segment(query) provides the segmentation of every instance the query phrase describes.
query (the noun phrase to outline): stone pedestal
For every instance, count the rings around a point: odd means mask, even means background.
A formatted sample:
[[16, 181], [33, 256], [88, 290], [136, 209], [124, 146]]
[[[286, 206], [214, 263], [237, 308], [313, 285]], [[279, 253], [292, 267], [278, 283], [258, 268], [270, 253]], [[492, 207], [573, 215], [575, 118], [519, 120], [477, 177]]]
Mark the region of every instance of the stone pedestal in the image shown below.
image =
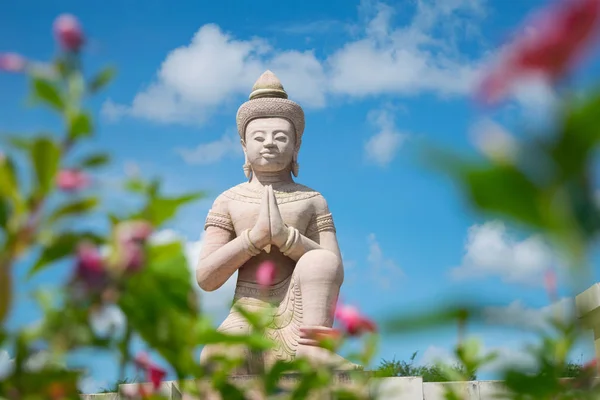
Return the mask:
[[577, 296], [576, 297], [576, 308], [578, 317], [584, 326], [592, 330], [594, 337], [595, 357], [600, 360], [600, 283], [596, 283], [588, 289]]
[[[502, 381], [495, 381], [447, 382], [443, 383], [433, 382], [423, 382], [422, 377], [391, 377], [389, 378], [374, 378], [369, 380], [367, 388], [372, 398], [390, 400], [444, 400], [446, 390], [451, 389], [462, 399], [469, 400], [492, 400], [501, 398], [507, 392]], [[262, 400], [256, 390], [251, 387], [257, 383], [256, 376], [237, 376], [231, 378], [231, 382], [241, 388], [245, 388], [244, 392], [248, 399]], [[161, 394], [172, 400], [180, 400], [185, 398], [182, 394], [178, 382], [163, 382], [160, 390]], [[332, 384], [349, 387], [356, 383], [349, 374], [337, 374]], [[124, 399], [125, 397], [114, 394], [82, 395], [81, 399], [98, 400], [111, 400]], [[292, 373], [282, 378], [281, 387], [291, 387], [297, 382], [297, 378]], [[223, 400], [219, 394], [214, 393], [206, 396], [202, 400]], [[308, 399], [329, 399], [329, 396], [320, 396], [316, 392]], [[196, 381], [196, 384], [210, 386], [208, 380]], [[120, 386], [120, 392], [126, 392], [126, 386], [132, 385], [130, 384]]]

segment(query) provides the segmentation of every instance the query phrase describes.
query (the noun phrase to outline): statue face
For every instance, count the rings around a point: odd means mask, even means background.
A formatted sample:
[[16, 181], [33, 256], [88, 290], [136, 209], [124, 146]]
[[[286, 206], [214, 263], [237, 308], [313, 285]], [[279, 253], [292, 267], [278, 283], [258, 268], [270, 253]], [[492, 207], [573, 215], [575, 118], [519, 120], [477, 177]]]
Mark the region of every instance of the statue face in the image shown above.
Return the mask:
[[263, 118], [255, 119], [249, 122], [246, 128], [245, 135], [245, 143], [244, 150], [253, 170], [259, 172], [277, 172], [283, 170], [291, 165], [295, 149], [295, 130], [293, 124], [286, 119], [277, 117], [271, 118]]

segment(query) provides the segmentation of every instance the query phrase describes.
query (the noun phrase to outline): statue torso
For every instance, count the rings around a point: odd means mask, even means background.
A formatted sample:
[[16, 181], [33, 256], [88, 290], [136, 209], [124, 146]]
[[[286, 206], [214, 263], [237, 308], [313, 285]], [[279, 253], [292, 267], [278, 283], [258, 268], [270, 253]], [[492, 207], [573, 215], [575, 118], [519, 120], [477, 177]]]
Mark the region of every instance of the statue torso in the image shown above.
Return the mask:
[[[284, 223], [297, 229], [305, 236], [309, 225], [315, 216], [314, 202], [321, 194], [301, 184], [291, 183], [284, 186], [274, 187], [274, 192]], [[227, 209], [237, 237], [246, 229], [252, 229], [257, 219], [262, 197], [262, 191], [256, 190], [247, 183], [243, 183], [224, 192], [221, 197], [227, 200]], [[276, 282], [287, 278], [293, 271], [296, 262], [280, 253], [276, 246], [272, 246], [270, 253], [262, 252], [257, 256], [251, 258], [244, 266], [239, 269], [238, 280], [251, 282], [255, 280], [256, 270], [261, 263], [267, 260], [273, 261], [278, 267]]]
[[[313, 200], [321, 194], [305, 186], [295, 183], [274, 190], [277, 201], [283, 220], [288, 226], [292, 226], [299, 230], [301, 234], [305, 234], [309, 224], [314, 216]], [[223, 196], [228, 199], [228, 210], [235, 229], [236, 235], [239, 235], [243, 230], [252, 228], [256, 221], [260, 207], [262, 192], [254, 190], [246, 183], [242, 183], [224, 192]]]

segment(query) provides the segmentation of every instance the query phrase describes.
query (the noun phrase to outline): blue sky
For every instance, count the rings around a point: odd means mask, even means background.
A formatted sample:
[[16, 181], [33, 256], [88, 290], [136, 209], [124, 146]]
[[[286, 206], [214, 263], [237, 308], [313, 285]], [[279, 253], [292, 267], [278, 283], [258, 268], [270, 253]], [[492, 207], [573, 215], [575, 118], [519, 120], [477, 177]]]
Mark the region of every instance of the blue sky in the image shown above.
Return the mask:
[[[548, 299], [542, 284], [544, 268], [557, 262], [550, 249], [539, 238], [473, 212], [454, 185], [445, 177], [424, 167], [418, 158], [419, 143], [424, 141], [474, 154], [473, 135], [483, 129], [514, 129], [543, 124], [551, 107], [552, 92], [540, 82], [522, 85], [508, 104], [485, 114], [475, 106], [471, 94], [478, 75], [527, 14], [544, 1], [440, 0], [291, 2], [223, 0], [219, 2], [137, 0], [92, 2], [25, 0], [2, 5], [0, 16], [0, 51], [16, 51], [31, 59], [47, 60], [55, 51], [50, 29], [54, 17], [66, 11], [79, 17], [89, 38], [84, 61], [90, 72], [110, 62], [120, 69], [116, 81], [90, 104], [98, 120], [98, 135], [85, 147], [111, 150], [115, 163], [97, 177], [100, 190], [110, 194], [114, 183], [135, 165], [144, 176], [162, 176], [169, 191], [207, 190], [209, 198], [185, 209], [164, 235], [177, 235], [188, 241], [190, 255], [198, 254], [205, 215], [213, 199], [224, 190], [243, 181], [243, 159], [235, 127], [235, 114], [261, 72], [269, 68], [279, 76], [290, 97], [305, 108], [307, 123], [299, 159], [301, 176], [296, 180], [323, 193], [334, 216], [347, 273], [341, 297], [380, 321], [394, 312], [435, 306], [449, 297], [463, 299], [470, 295], [505, 308], [495, 310], [505, 317], [537, 324], [547, 311]], [[25, 79], [14, 75], [0, 75], [0, 131], [29, 132], [58, 125], [54, 117], [42, 111], [25, 109]], [[418, 349], [421, 362], [445, 355], [457, 339], [454, 328], [419, 335], [383, 336], [379, 359], [406, 359]], [[505, 359], [525, 361], [519, 351], [530, 337], [523, 333], [477, 327], [469, 332], [481, 336], [487, 349], [502, 349]], [[232, 295], [233, 281], [204, 299], [215, 319], [224, 317], [223, 303]], [[115, 379], [108, 367], [111, 357], [97, 356], [89, 391]], [[37, 313], [23, 295], [28, 285], [21, 285], [18, 309], [13, 315], [13, 326], [36, 319]], [[599, 71], [597, 61], [578, 71], [573, 82], [584, 83]], [[68, 269], [68, 265], [38, 278], [33, 284], [59, 282]], [[580, 345], [573, 358], [591, 358], [591, 342]], [[562, 288], [563, 304], [569, 305], [567, 288]], [[109, 196], [117, 207], [124, 200], [118, 196]], [[488, 370], [481, 377], [494, 377]]]

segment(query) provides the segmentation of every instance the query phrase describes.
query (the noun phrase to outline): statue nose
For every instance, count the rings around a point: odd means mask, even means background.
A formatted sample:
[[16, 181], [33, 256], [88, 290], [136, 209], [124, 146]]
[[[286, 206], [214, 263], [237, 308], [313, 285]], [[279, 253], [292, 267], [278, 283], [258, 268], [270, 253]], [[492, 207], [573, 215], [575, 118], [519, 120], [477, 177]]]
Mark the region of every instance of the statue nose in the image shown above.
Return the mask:
[[267, 137], [265, 141], [264, 142], [264, 147], [275, 147], [274, 139], [271, 137]]

